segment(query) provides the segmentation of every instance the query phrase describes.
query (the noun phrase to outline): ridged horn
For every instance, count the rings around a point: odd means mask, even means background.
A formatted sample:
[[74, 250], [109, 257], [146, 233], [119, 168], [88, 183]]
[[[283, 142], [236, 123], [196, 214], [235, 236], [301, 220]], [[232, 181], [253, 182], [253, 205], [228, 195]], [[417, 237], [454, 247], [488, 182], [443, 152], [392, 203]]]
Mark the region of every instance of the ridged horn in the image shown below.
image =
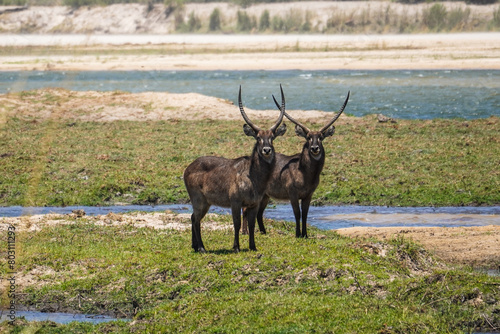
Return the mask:
[[328, 129], [340, 116], [344, 110], [348, 102], [350, 96], [350, 92], [349, 90], [345, 101], [342, 107], [339, 112], [335, 115], [329, 123], [323, 127], [320, 131], [322, 133]]
[[281, 123], [283, 119], [285, 112], [285, 99], [283, 91], [281, 84], [280, 85], [281, 95], [282, 103], [282, 107], [279, 107], [279, 106], [273, 94], [273, 98], [275, 102], [278, 106], [278, 108], [280, 111], [280, 115], [276, 123], [271, 127], [270, 132], [271, 130], [274, 134], [275, 131]]
[[303, 129], [306, 133], [309, 133], [310, 131], [307, 127], [298, 121], [296, 120], [287, 113], [286, 114], [285, 107], [285, 101], [283, 91], [281, 85], [280, 86], [282, 98], [282, 104], [280, 107], [273, 94], [273, 99], [275, 103], [279, 110], [283, 112], [286, 117], [292, 122]]
[[241, 85], [240, 85], [238, 98], [239, 108], [242, 116], [246, 123], [256, 132], [258, 132], [262, 130], [258, 127], [252, 122], [251, 122], [243, 108], [241, 97]]

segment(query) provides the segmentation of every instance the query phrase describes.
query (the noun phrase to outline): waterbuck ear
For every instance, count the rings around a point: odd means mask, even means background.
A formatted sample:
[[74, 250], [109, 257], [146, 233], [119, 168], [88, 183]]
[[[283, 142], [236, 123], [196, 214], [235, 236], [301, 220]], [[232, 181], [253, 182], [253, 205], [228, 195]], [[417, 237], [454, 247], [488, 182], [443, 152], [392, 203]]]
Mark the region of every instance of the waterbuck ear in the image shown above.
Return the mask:
[[283, 123], [275, 130], [274, 135], [276, 137], [281, 136], [285, 134], [287, 129], [285, 123]]
[[335, 126], [332, 126], [327, 129], [327, 130], [322, 133], [324, 138], [331, 136], [335, 133]]
[[302, 137], [307, 138], [307, 134], [301, 126], [297, 125], [295, 127], [295, 132], [297, 136], [301, 136]]
[[243, 126], [243, 130], [246, 135], [248, 136], [252, 136], [252, 137], [256, 138], [257, 134], [248, 124], [244, 124]]

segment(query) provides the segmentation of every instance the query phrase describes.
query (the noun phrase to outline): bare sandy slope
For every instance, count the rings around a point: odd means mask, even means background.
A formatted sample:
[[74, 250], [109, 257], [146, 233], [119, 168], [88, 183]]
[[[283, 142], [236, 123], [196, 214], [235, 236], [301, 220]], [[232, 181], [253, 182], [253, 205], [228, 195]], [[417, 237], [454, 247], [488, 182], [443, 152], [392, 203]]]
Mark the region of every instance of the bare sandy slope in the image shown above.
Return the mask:
[[475, 267], [483, 267], [500, 269], [500, 226], [492, 225], [487, 226], [473, 227], [454, 227], [450, 228], [432, 227], [395, 227], [373, 228], [358, 227], [337, 230], [339, 234], [352, 237], [375, 238], [383, 240], [399, 237], [411, 239], [421, 244], [427, 249], [445, 261], [451, 263], [469, 265]]

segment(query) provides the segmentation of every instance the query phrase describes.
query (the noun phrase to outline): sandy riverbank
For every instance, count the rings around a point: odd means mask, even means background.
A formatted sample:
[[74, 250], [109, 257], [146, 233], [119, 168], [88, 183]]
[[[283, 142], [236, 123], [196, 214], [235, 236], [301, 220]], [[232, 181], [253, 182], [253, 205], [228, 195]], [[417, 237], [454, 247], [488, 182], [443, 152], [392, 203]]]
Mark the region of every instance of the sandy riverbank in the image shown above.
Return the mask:
[[500, 69], [500, 33], [459, 33], [455, 34], [375, 35], [115, 35], [3, 35], [1, 41], [3, 47], [11, 46], [15, 52], [4, 52], [0, 57], [0, 71], [21, 70], [278, 70], [296, 69], [312, 70], [440, 69]]

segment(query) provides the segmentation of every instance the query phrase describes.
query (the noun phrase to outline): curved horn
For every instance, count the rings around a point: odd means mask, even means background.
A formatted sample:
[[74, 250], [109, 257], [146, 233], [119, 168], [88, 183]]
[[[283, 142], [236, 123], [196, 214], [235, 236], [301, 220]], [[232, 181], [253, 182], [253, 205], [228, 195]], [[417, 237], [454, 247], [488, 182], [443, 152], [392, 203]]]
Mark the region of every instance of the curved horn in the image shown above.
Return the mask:
[[325, 131], [337, 120], [344, 110], [348, 102], [350, 94], [350, 92], [349, 90], [345, 101], [341, 109], [340, 110], [327, 125], [326, 125], [319, 131], [322, 133]]
[[271, 127], [270, 131], [274, 132], [278, 127], [281, 123], [283, 119], [285, 112], [285, 99], [283, 91], [281, 84], [280, 85], [281, 95], [282, 103], [281, 108], [279, 105], [273, 95], [273, 98], [280, 111], [280, 115], [276, 123]]
[[252, 122], [250, 120], [246, 114], [243, 107], [241, 97], [241, 86], [240, 84], [238, 99], [239, 106], [241, 114], [246, 123], [256, 132], [257, 132], [261, 131], [262, 130], [258, 127]]
[[[284, 112], [284, 116], [285, 116], [293, 123], [300, 127], [305, 131], [303, 132], [309, 133], [310, 131], [307, 127], [298, 121], [296, 120], [291, 116], [288, 113]], [[278, 108], [278, 109], [282, 110], [282, 108], [278, 103], [273, 94], [273, 98], [275, 103]], [[284, 111], [284, 106], [283, 109]]]

